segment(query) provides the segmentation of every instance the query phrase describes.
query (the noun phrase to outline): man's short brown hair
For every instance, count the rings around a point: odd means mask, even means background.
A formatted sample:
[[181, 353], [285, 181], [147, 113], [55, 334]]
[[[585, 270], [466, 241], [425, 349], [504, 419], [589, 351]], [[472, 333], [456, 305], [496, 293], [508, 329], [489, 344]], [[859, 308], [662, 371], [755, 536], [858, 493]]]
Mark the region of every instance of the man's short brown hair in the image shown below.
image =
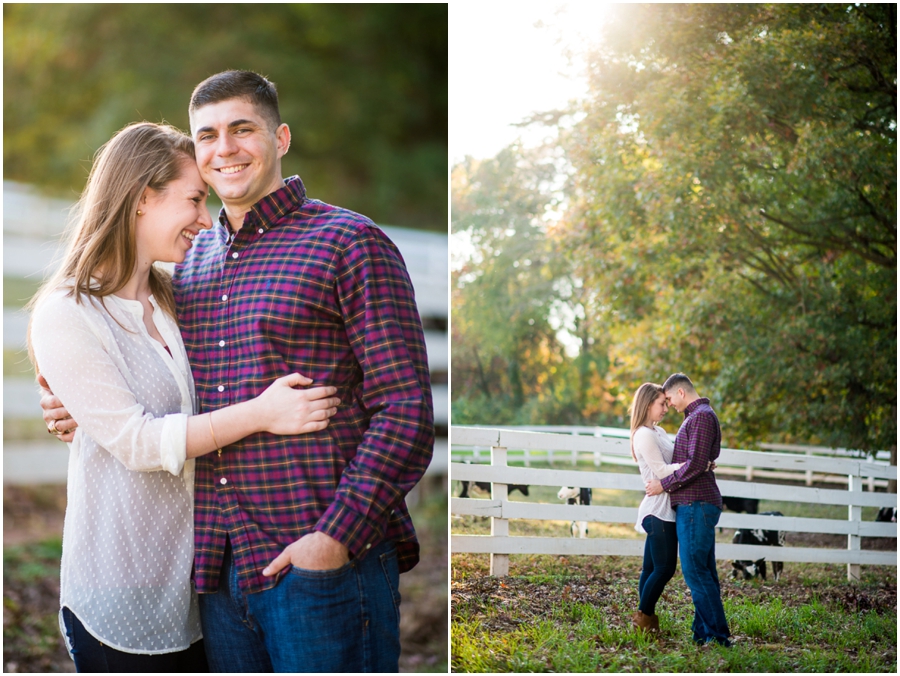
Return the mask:
[[685, 390], [685, 392], [696, 393], [695, 389], [692, 382], [686, 374], [682, 373], [676, 373], [669, 376], [662, 387], [664, 392], [668, 392], [674, 389], [680, 388]]
[[229, 70], [211, 76], [196, 86], [192, 94], [189, 109], [191, 114], [201, 107], [235, 98], [247, 100], [253, 104], [271, 125], [273, 131], [281, 125], [277, 91], [274, 83], [263, 76], [251, 71]]

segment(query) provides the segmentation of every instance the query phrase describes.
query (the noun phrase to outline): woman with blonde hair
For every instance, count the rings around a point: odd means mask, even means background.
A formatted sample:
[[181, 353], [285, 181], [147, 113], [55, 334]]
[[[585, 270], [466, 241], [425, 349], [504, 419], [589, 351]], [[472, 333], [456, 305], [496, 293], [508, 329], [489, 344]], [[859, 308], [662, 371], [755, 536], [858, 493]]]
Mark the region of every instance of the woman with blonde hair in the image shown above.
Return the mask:
[[[676, 532], [675, 513], [671, 506], [668, 494], [664, 492], [656, 497], [645, 496], [640, 505], [637, 522], [635, 527], [638, 532], [646, 533], [643, 567], [639, 583], [639, 608], [633, 615], [633, 622], [640, 630], [659, 632], [659, 621], [655, 611], [655, 606], [665, 586], [676, 570], [678, 542]], [[668, 411], [667, 399], [662, 387], [653, 383], [644, 383], [636, 391], [630, 411], [631, 417], [631, 453], [639, 467], [644, 483], [667, 476], [681, 467], [682, 463], [670, 464], [675, 446], [666, 433], [658, 424]]]
[[[30, 302], [29, 353], [35, 368], [80, 424], [70, 444], [61, 577], [60, 627], [79, 672], [206, 672], [197, 601], [191, 580], [193, 557], [193, 460], [254, 433], [298, 434], [325, 429], [338, 404], [333, 387], [294, 389], [312, 382], [296, 373], [279, 378], [253, 400], [197, 415], [194, 384], [178, 327], [170, 278], [154, 263], [183, 261], [198, 232], [213, 225], [206, 204], [208, 189], [196, 168], [192, 139], [170, 126], [139, 122], [122, 129], [98, 152], [73, 221], [62, 266]], [[222, 492], [240, 490], [223, 476]], [[65, 437], [51, 422], [49, 432]]]

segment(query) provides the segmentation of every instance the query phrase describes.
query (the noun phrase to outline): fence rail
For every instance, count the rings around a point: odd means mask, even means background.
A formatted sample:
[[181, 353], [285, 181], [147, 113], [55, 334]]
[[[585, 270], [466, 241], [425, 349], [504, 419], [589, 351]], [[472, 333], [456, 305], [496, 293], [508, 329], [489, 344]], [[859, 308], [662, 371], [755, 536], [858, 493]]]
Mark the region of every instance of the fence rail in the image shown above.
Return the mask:
[[[457, 458], [458, 447], [488, 447], [491, 453], [490, 465], [452, 462], [450, 466], [451, 479], [492, 483], [491, 500], [451, 498], [451, 513], [491, 518], [491, 536], [451, 535], [451, 552], [490, 553], [492, 575], [507, 575], [509, 554], [577, 554], [641, 556], [643, 541], [594, 537], [590, 539], [509, 537], [509, 519], [563, 520], [634, 524], [638, 508], [527, 503], [508, 501], [507, 486], [517, 484], [645, 491], [640, 475], [507, 466], [512, 451], [590, 453], [598, 459], [597, 465], [630, 456], [629, 440], [612, 436], [595, 437], [493, 428], [451, 427], [451, 458]], [[761, 468], [842, 475], [847, 477], [848, 491], [792, 486], [787, 494], [783, 485], [727, 481], [717, 482], [724, 496], [848, 506], [848, 520], [751, 515], [723, 512], [718, 525], [727, 528], [757, 528], [787, 531], [847, 535], [847, 549], [785, 548], [720, 544], [716, 547], [717, 559], [754, 559], [847, 564], [849, 579], [859, 579], [859, 565], [897, 565], [896, 552], [864, 551], [860, 549], [860, 537], [894, 537], [898, 534], [896, 524], [862, 521], [862, 507], [897, 507], [896, 494], [864, 492], [864, 479], [896, 479], [897, 467], [866, 459], [823, 457], [793, 454], [723, 449], [716, 465]]]
[[[633, 466], [633, 461], [628, 453], [623, 456], [611, 455], [604, 456], [599, 450], [589, 451], [574, 450], [562, 451], [551, 449], [509, 449], [509, 458], [521, 459], [526, 467], [535, 462], [547, 462], [552, 465], [558, 462], [570, 462], [573, 466], [584, 460], [592, 461], [597, 468], [603, 463]], [[800, 472], [761, 469], [750, 464], [738, 468], [722, 466], [716, 471], [721, 475], [742, 476], [749, 482], [756, 478], [795, 481], [811, 486], [815, 483], [831, 483], [847, 486], [849, 477], [841, 474], [815, 473], [810, 469]], [[629, 439], [629, 430], [618, 428], [583, 426], [523, 426], [486, 428], [491, 429], [565, 434], [593, 438], [608, 438]], [[851, 450], [789, 444], [760, 444], [761, 448], [790, 454], [799, 453], [817, 457], [824, 456], [860, 460], [862, 453]], [[469, 461], [477, 463], [490, 460], [490, 447], [482, 445], [456, 445], [450, 461], [461, 462]], [[886, 489], [888, 484], [887, 480], [869, 476], [866, 480], [867, 489], [873, 493], [877, 488]], [[879, 451], [870, 455], [868, 459], [876, 464], [889, 465], [890, 451]]]

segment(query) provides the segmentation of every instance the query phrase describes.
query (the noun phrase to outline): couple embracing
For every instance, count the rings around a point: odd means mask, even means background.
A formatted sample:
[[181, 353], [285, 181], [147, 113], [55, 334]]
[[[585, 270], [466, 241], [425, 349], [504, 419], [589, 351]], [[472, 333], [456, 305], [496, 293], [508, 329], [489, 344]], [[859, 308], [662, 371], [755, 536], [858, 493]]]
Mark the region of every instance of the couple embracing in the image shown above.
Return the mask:
[[[680, 544], [683, 577], [690, 590], [695, 610], [692, 628], [694, 642], [700, 644], [715, 642], [726, 647], [731, 646], [715, 562], [715, 530], [723, 504], [713, 471], [720, 452], [721, 432], [718, 419], [707, 398], [699, 397], [690, 379], [681, 372], [670, 376], [662, 386], [644, 382], [635, 394], [631, 410], [631, 433], [632, 455], [639, 465], [642, 478], [646, 485], [646, 495], [640, 506], [636, 530], [647, 534], [642, 572], [639, 583], [639, 610], [633, 614], [634, 625], [645, 631], [659, 631], [659, 620], [655, 613], [655, 606], [665, 586], [675, 573], [677, 552]], [[685, 416], [673, 444], [659, 424], [670, 405]]]
[[[194, 673], [205, 672], [397, 672], [400, 652], [398, 575], [417, 564], [419, 547], [404, 497], [423, 474], [432, 454], [434, 426], [424, 337], [409, 276], [397, 247], [366, 217], [308, 197], [299, 176], [283, 178], [281, 160], [290, 147], [290, 128], [281, 120], [275, 83], [252, 71], [225, 71], [205, 79], [194, 89], [189, 108], [192, 137], [170, 126], [141, 122], [123, 128], [98, 152], [71, 231], [65, 261], [32, 302], [28, 351], [49, 390], [42, 400], [49, 432], [70, 444], [61, 577], [60, 627], [78, 672]], [[210, 185], [225, 205], [215, 224], [205, 206]], [[156, 262], [176, 264], [172, 278], [154, 266]]]

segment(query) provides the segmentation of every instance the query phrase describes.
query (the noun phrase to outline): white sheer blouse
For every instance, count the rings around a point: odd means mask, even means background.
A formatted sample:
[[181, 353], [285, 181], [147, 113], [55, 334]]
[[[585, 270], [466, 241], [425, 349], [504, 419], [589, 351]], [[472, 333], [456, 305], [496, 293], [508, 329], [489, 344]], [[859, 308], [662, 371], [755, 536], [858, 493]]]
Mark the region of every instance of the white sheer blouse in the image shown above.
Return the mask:
[[[633, 446], [638, 462], [642, 479], [646, 483], [654, 480], [659, 480], [671, 474], [681, 467], [683, 463], [670, 464], [674, 450], [674, 445], [662, 427], [655, 425], [651, 428], [643, 425], [636, 431], [633, 438]], [[645, 496], [640, 505], [635, 529], [641, 533], [646, 533], [641, 523], [646, 516], [651, 515], [663, 521], [675, 522], [675, 513], [671, 506], [670, 497], [667, 491], [655, 496]]]
[[185, 649], [201, 638], [197, 599], [191, 583], [193, 556], [193, 460], [186, 460], [187, 419], [195, 410], [194, 384], [177, 324], [152, 299], [154, 323], [172, 354], [147, 333], [141, 303], [108, 295], [103, 303], [84, 297], [81, 306], [58, 290], [38, 305], [33, 314], [32, 342], [39, 369], [79, 425], [70, 449], [61, 570], [61, 606], [68, 607], [100, 642], [128, 653], [159, 654]]

